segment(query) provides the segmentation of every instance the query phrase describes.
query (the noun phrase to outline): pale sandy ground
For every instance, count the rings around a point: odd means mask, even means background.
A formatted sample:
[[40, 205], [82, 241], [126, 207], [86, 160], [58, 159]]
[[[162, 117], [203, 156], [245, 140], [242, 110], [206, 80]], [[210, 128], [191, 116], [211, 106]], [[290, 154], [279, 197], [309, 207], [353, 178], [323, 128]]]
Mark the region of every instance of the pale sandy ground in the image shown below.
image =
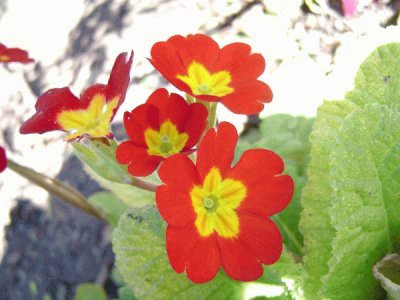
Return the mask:
[[[309, 15], [306, 20], [299, 17], [302, 0], [267, 0], [263, 2], [274, 15], [264, 13], [261, 5], [256, 5], [236, 19], [230, 26], [212, 35], [222, 45], [236, 41], [248, 42], [255, 52], [263, 53], [267, 62], [267, 69], [261, 78], [271, 85], [274, 92], [274, 99], [261, 115], [266, 116], [275, 113], [289, 113], [295, 115], [314, 116], [318, 105], [325, 99], [342, 99], [345, 91], [351, 89], [354, 75], [358, 65], [377, 45], [393, 41], [400, 42], [400, 30], [396, 27], [384, 29], [379, 25], [393, 13], [383, 6], [364, 1], [356, 18], [345, 19], [332, 10], [323, 11], [320, 15]], [[89, 85], [90, 69], [84, 66], [76, 75], [71, 70], [74, 61], [62, 59], [71, 41], [69, 35], [87, 11], [104, 1], [62, 0], [10, 0], [5, 2], [7, 8], [0, 17], [0, 42], [10, 46], [16, 46], [29, 50], [31, 56], [41, 63], [46, 74], [45, 89], [70, 85], [76, 94]], [[131, 73], [134, 78], [151, 71], [151, 67], [147, 60], [152, 45], [173, 35], [206, 32], [214, 28], [245, 5], [245, 1], [177, 1], [160, 0], [156, 1], [129, 1], [132, 7], [126, 27], [119, 34], [111, 33], [105, 34], [101, 26], [96, 33], [96, 43], [106, 46], [106, 65], [97, 82], [106, 82], [115, 57], [119, 52], [135, 50], [134, 66]], [[0, 136], [0, 145], [4, 145], [11, 159], [52, 176], [58, 173], [64, 159], [71, 149], [62, 141], [60, 133], [22, 136], [18, 134], [18, 128], [22, 121], [32, 113], [36, 98], [29, 88], [24, 78], [24, 72], [29, 73], [36, 65], [12, 65], [7, 69], [0, 66], [0, 128], [7, 128], [13, 140], [14, 150], [7, 144], [4, 136]], [[16, 199], [22, 197], [30, 199], [39, 205], [46, 206], [48, 194], [7, 169], [0, 177], [0, 244], [4, 233], [3, 228], [9, 221], [9, 212]], [[160, 86], [157, 75], [151, 75], [130, 87], [126, 99], [117, 116], [119, 121], [124, 112], [145, 101], [151, 91]], [[221, 106], [218, 119], [232, 121], [240, 129], [246, 117], [233, 115]], [[335, 46], [337, 51], [321, 51], [322, 45]], [[112, 1], [116, 7], [124, 1]], [[57, 66], [56, 61], [62, 61]]]

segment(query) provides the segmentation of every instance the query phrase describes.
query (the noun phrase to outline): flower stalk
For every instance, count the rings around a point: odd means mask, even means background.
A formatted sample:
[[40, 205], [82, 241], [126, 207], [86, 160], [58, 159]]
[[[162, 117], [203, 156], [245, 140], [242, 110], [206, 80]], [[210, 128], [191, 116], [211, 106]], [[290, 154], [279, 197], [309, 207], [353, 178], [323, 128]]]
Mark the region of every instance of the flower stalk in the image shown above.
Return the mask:
[[102, 221], [107, 222], [105, 218], [101, 215], [99, 211], [89, 204], [86, 199], [80, 192], [58, 180], [39, 173], [27, 167], [21, 165], [9, 159], [8, 160], [8, 168], [46, 190], [47, 191], [52, 194], [59, 197], [70, 204], [80, 209]]

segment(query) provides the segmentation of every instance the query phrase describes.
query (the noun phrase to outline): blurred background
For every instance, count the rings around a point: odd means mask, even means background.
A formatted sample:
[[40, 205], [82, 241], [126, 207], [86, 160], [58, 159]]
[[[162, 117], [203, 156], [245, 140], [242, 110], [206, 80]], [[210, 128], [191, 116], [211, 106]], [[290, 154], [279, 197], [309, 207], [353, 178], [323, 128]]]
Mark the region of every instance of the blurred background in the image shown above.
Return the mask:
[[[250, 44], [254, 52], [262, 53], [268, 66], [261, 78], [270, 85], [274, 93], [274, 100], [261, 112], [261, 117], [277, 113], [288, 113], [294, 115], [315, 116], [318, 105], [325, 100], [342, 99], [346, 91], [351, 89], [357, 67], [373, 49], [382, 44], [400, 41], [399, 18], [400, 1], [380, 0], [342, 1], [357, 4], [354, 11], [347, 9], [340, 0], [257, 0], [253, 1], [235, 0], [228, 1], [220, 0], [120, 0], [112, 1], [90, 0], [11, 0], [0, 0], [0, 42], [9, 47], [19, 47], [28, 51], [35, 63], [27, 65], [16, 64], [0, 65], [0, 143], [6, 150], [9, 157], [19, 163], [51, 176], [58, 177], [78, 189], [86, 196], [102, 189], [86, 176], [79, 162], [71, 154], [71, 148], [62, 139], [62, 133], [58, 132], [41, 135], [19, 135], [18, 130], [21, 123], [33, 114], [37, 97], [50, 88], [69, 86], [76, 95], [93, 83], [106, 83], [114, 60], [120, 52], [133, 50], [135, 54], [131, 82], [126, 99], [115, 118], [117, 137], [124, 138], [120, 123], [123, 113], [144, 102], [154, 89], [164, 86], [175, 92], [154, 70], [147, 59], [154, 42], [165, 40], [174, 34], [205, 33], [211, 35], [221, 46], [238, 41]], [[109, 298], [116, 297], [115, 284], [110, 275], [113, 265], [113, 253], [108, 239], [111, 232], [96, 220], [50, 196], [42, 190], [7, 169], [0, 177], [0, 299], [73, 299], [77, 284], [84, 282], [95, 282], [105, 286]], [[219, 120], [230, 120], [241, 130], [247, 121], [246, 116], [236, 116], [220, 106], [218, 113]]]

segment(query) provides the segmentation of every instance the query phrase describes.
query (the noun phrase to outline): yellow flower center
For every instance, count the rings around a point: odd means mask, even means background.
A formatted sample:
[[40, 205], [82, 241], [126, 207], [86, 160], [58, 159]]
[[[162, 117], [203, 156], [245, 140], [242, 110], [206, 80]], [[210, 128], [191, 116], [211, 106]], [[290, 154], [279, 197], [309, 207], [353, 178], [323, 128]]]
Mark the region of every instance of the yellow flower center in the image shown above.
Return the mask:
[[205, 178], [202, 186], [197, 185], [193, 187], [190, 193], [192, 204], [197, 216], [195, 221], [195, 225], [201, 237], [206, 237], [210, 235], [215, 231], [220, 236], [226, 238], [237, 238], [239, 231], [239, 221], [236, 210], [245, 198], [247, 193], [247, 189], [241, 181], [232, 179], [222, 179], [220, 172], [218, 168], [213, 167], [209, 172]]
[[109, 134], [110, 121], [113, 115], [113, 111], [118, 104], [119, 97], [116, 97], [107, 103], [106, 102], [105, 94], [98, 94], [94, 96], [87, 109], [63, 111], [58, 115], [58, 122], [62, 128], [70, 133], [65, 139], [70, 140], [85, 134], [94, 137], [103, 137]]
[[4, 55], [0, 55], [0, 61], [3, 62], [8, 62], [10, 60], [9, 56]]
[[148, 154], [157, 156], [168, 157], [174, 154], [180, 153], [184, 147], [189, 137], [187, 133], [179, 133], [175, 125], [169, 120], [168, 120], [161, 124], [159, 131], [154, 130], [150, 128], [147, 129], [144, 134], [146, 143], [148, 147]]
[[194, 95], [209, 95], [222, 97], [233, 92], [235, 90], [229, 85], [232, 80], [231, 75], [228, 71], [221, 71], [214, 73], [210, 73], [205, 66], [195, 61], [193, 61], [188, 68], [187, 75], [177, 75], [177, 78], [181, 80], [187, 84], [191, 89]]

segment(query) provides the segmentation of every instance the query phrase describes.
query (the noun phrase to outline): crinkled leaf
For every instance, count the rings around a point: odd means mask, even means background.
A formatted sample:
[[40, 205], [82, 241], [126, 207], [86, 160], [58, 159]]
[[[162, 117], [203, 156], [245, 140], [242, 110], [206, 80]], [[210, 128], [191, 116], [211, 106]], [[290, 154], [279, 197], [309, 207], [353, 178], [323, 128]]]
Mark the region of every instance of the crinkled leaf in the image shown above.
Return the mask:
[[95, 284], [89, 283], [85, 283], [79, 285], [76, 292], [75, 300], [106, 300], [107, 298], [106, 294], [102, 286]]
[[346, 95], [346, 99], [351, 101], [361, 106], [374, 103], [386, 105], [391, 108], [399, 109], [400, 107], [400, 51], [400, 43], [394, 43], [379, 47], [363, 62], [356, 76], [354, 90], [350, 92]]
[[115, 194], [108, 192], [100, 192], [90, 196], [88, 199], [88, 202], [100, 210], [107, 219], [111, 226], [115, 227], [118, 223], [120, 216], [127, 210], [129, 206], [122, 202]]
[[374, 277], [380, 281], [381, 285], [386, 291], [392, 300], [400, 300], [400, 254], [390, 254], [380, 261], [374, 266], [373, 271]]
[[303, 207], [299, 226], [304, 238], [304, 249], [306, 254], [304, 258], [305, 282], [304, 291], [306, 299], [316, 299], [320, 298], [318, 295], [321, 285], [320, 278], [328, 272], [327, 263], [331, 256], [331, 241], [334, 236], [334, 230], [329, 221], [329, 215], [327, 209], [330, 205], [330, 199], [332, 192], [330, 185], [329, 166], [329, 158], [333, 150], [333, 141], [337, 134], [338, 129], [343, 121], [343, 118], [358, 107], [349, 102], [336, 101], [334, 102], [325, 102], [318, 109], [317, 116], [310, 137], [311, 145], [310, 160], [307, 173], [307, 184], [302, 193], [301, 203]]
[[[264, 288], [259, 293], [255, 292], [253, 283], [243, 283], [230, 279], [222, 271], [210, 282], [203, 284], [194, 284], [183, 274], [178, 274], [173, 271], [169, 263], [165, 246], [165, 225], [154, 206], [149, 206], [141, 208], [133, 208], [121, 217], [118, 226], [113, 233], [113, 248], [116, 255], [116, 264], [125, 281], [133, 290], [138, 299], [243, 299], [250, 295], [258, 296], [268, 294], [272, 288], [280, 287], [282, 292], [291, 291], [280, 278], [279, 271], [291, 278], [298, 278], [294, 274], [296, 269], [288, 257], [282, 256], [282, 263], [279, 262], [275, 265], [266, 267], [266, 272], [257, 284], [261, 284]], [[265, 292], [266, 282], [270, 288]]]
[[344, 120], [336, 139], [335, 151], [331, 153], [330, 167], [331, 183], [333, 190], [331, 207], [327, 209], [331, 223], [336, 232], [332, 244], [332, 256], [329, 261], [329, 273], [322, 278], [323, 284], [323, 295], [328, 298], [343, 299], [368, 299], [380, 293], [378, 282], [374, 279], [371, 271], [374, 264], [387, 253], [400, 250], [398, 242], [400, 238], [400, 220], [399, 216], [400, 206], [400, 113], [385, 106], [375, 105], [368, 105], [363, 109], [355, 112]]

